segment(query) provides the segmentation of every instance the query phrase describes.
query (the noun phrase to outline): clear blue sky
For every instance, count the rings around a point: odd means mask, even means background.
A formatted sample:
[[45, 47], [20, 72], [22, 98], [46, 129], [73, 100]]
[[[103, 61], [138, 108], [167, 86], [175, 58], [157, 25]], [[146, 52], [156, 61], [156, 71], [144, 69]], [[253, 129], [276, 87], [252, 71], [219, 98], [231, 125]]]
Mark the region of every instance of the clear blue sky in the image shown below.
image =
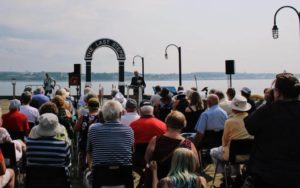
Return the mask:
[[[300, 73], [300, 51], [299, 22], [296, 14], [292, 10], [284, 9], [279, 12], [277, 19], [280, 37], [276, 41], [272, 37], [271, 31], [273, 24], [273, 17], [276, 10], [283, 5], [292, 5], [300, 11], [300, 0], [253, 0], [249, 1], [233, 0], [220, 1], [188, 0], [43, 0], [1, 0], [0, 13], [0, 57], [1, 71], [52, 71], [73, 72], [73, 63], [81, 63], [85, 71], [84, 54], [88, 46], [94, 41], [101, 38], [110, 38], [119, 42], [124, 49], [127, 57], [125, 71], [141, 70], [141, 65], [136, 58], [136, 66], [132, 66], [132, 57], [138, 54], [145, 57], [145, 73], [165, 73], [178, 72], [178, 54], [175, 48], [168, 48], [169, 59], [165, 61], [164, 54], [165, 47], [172, 42], [182, 47], [182, 65], [183, 73], [206, 71], [223, 72], [225, 59], [236, 59], [236, 72], [281, 72], [285, 70], [296, 73]], [[106, 47], [96, 50], [92, 64], [92, 72], [118, 72], [118, 66], [114, 52]]]

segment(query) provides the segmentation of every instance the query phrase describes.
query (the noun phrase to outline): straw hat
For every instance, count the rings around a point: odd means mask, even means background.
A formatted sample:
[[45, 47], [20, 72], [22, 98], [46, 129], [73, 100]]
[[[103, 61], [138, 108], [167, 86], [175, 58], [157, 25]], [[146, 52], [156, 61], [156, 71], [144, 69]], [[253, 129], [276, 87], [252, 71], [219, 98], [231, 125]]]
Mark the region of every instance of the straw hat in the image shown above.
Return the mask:
[[46, 137], [54, 136], [63, 132], [62, 127], [59, 123], [58, 118], [55, 114], [51, 113], [44, 113], [46, 114], [42, 114], [39, 118], [39, 123], [37, 126], [33, 127], [30, 133], [29, 137], [33, 138]]
[[231, 108], [238, 111], [244, 112], [250, 110], [251, 106], [251, 104], [247, 103], [247, 99], [245, 97], [238, 95], [239, 96], [235, 96], [232, 101], [231, 104]]

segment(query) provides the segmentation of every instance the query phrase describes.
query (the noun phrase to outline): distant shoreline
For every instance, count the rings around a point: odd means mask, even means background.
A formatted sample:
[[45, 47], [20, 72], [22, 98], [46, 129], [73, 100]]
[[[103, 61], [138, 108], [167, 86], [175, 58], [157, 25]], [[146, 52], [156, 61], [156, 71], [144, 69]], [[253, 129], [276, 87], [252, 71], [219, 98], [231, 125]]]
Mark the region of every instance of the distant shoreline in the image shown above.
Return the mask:
[[[40, 81], [44, 79], [45, 72], [0, 72], [0, 81], [11, 81], [12, 78], [23, 81]], [[192, 73], [186, 73], [182, 74], [182, 80], [195, 80], [195, 78], [198, 80], [227, 80], [227, 75], [222, 72], [196, 72]], [[277, 73], [237, 73], [232, 76], [232, 80], [253, 80], [270, 79], [274, 79]], [[145, 74], [145, 80], [152, 81], [173, 81], [178, 80], [178, 73], [158, 74], [154, 74]], [[118, 80], [118, 73], [92, 73], [92, 80], [97, 81], [114, 81]], [[58, 72], [48, 72], [55, 80], [60, 81], [68, 81], [68, 73]], [[125, 72], [125, 79], [126, 81], [130, 80], [133, 75], [132, 72]], [[81, 74], [81, 81], [85, 81], [85, 74]], [[296, 74], [297, 77], [300, 77], [300, 74]]]

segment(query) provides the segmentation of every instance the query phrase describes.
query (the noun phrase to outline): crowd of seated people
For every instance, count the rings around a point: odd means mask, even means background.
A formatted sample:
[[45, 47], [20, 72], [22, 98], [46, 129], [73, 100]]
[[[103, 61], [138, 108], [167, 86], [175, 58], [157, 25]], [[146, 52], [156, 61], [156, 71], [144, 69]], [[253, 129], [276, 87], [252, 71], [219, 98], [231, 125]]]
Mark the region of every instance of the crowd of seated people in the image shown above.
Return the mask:
[[[139, 187], [207, 187], [206, 179], [198, 174], [205, 172], [205, 164], [214, 164], [217, 173], [224, 173], [223, 166], [229, 159], [231, 141], [236, 140], [253, 139], [253, 147], [250, 155], [252, 160], [247, 164], [246, 179], [244, 175], [239, 185], [252, 183], [254, 187], [292, 187], [296, 184], [300, 170], [299, 143], [297, 139], [300, 135], [299, 122], [300, 106], [299, 102], [300, 84], [297, 78], [293, 74], [287, 73], [282, 73], [277, 75], [273, 83], [273, 88], [266, 88], [264, 101], [257, 105], [251, 98], [251, 89], [244, 86], [238, 94], [233, 87], [226, 90], [226, 98], [223, 92], [217, 89], [211, 89], [208, 96], [204, 96], [194, 88], [184, 91], [183, 87], [179, 87], [177, 92], [174, 96], [167, 89], [157, 86], [155, 96], [149, 101], [145, 100], [138, 104], [134, 99], [120, 100], [115, 96], [120, 92], [114, 89], [115, 99], [106, 101], [101, 107], [98, 97], [91, 88], [87, 87], [78, 107], [68, 100], [64, 89], [59, 89], [51, 99], [44, 98], [43, 88], [38, 88], [32, 93], [26, 90], [21, 95], [21, 101], [14, 99], [10, 101], [9, 112], [1, 115], [0, 144], [13, 142], [17, 161], [22, 161], [28, 168], [32, 166], [63, 167], [68, 177], [72, 165], [80, 165], [81, 177], [87, 187], [95, 187], [103, 185], [111, 186], [120, 184], [131, 188], [135, 185]], [[7, 168], [0, 149], [0, 184], [12, 188], [17, 180], [14, 169]], [[192, 133], [197, 136], [191, 138], [185, 138], [181, 133]], [[244, 173], [240, 169], [236, 168], [237, 173]], [[72, 146], [79, 150], [73, 151]], [[71, 117], [75, 115], [79, 118]]]

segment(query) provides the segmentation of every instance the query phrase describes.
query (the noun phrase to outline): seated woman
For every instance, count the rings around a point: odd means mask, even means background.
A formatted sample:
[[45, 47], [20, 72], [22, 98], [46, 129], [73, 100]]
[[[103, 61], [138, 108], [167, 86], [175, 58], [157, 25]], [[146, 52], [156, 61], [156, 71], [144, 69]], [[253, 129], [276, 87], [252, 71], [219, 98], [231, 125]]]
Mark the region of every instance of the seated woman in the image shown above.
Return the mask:
[[157, 175], [157, 165], [156, 161], [151, 161], [150, 166], [152, 173], [153, 178], [152, 183], [152, 188], [158, 188], [156, 187], [163, 188], [198, 188], [207, 187], [206, 182], [206, 180], [202, 177], [196, 174], [195, 172], [197, 169], [198, 161], [194, 154], [191, 150], [184, 148], [179, 148], [175, 150], [175, 151], [172, 158], [171, 168], [167, 176], [160, 180], [158, 180]]
[[185, 128], [184, 127], [183, 132], [196, 132], [194, 129], [197, 122], [202, 112], [205, 110], [203, 106], [203, 102], [199, 93], [195, 91], [190, 94], [189, 106], [185, 109], [185, 115], [187, 120], [187, 124]]
[[15, 180], [15, 175], [14, 170], [9, 168], [8, 170], [6, 167], [5, 162], [1, 149], [0, 150], [0, 187], [14, 188]]
[[167, 132], [160, 136], [153, 137], [149, 143], [145, 155], [145, 159], [147, 163], [153, 160], [157, 162], [158, 170], [158, 178], [160, 179], [166, 176], [170, 170], [171, 164], [171, 159], [174, 152], [177, 148], [182, 147], [187, 148], [191, 150], [195, 156], [197, 162], [197, 166], [199, 166], [199, 160], [197, 151], [193, 143], [189, 140], [184, 138], [181, 134], [181, 130], [185, 127], [186, 123], [185, 116], [181, 112], [177, 111], [172, 111], [166, 118]]
[[38, 165], [47, 166], [68, 167], [71, 160], [70, 145], [64, 140], [57, 138], [57, 134], [63, 134], [65, 129], [59, 122], [58, 118], [55, 114], [51, 113], [45, 113], [40, 116], [39, 120], [39, 124], [32, 129], [30, 133], [29, 137], [26, 141], [27, 148], [26, 153], [27, 165]]
[[66, 108], [66, 104], [64, 98], [62, 96], [56, 95], [52, 100], [53, 103], [56, 104], [57, 108], [58, 108], [58, 112], [57, 117], [58, 115], [59, 123], [65, 127], [68, 133], [69, 138], [72, 139], [74, 135], [72, 124], [72, 115], [68, 109]]

